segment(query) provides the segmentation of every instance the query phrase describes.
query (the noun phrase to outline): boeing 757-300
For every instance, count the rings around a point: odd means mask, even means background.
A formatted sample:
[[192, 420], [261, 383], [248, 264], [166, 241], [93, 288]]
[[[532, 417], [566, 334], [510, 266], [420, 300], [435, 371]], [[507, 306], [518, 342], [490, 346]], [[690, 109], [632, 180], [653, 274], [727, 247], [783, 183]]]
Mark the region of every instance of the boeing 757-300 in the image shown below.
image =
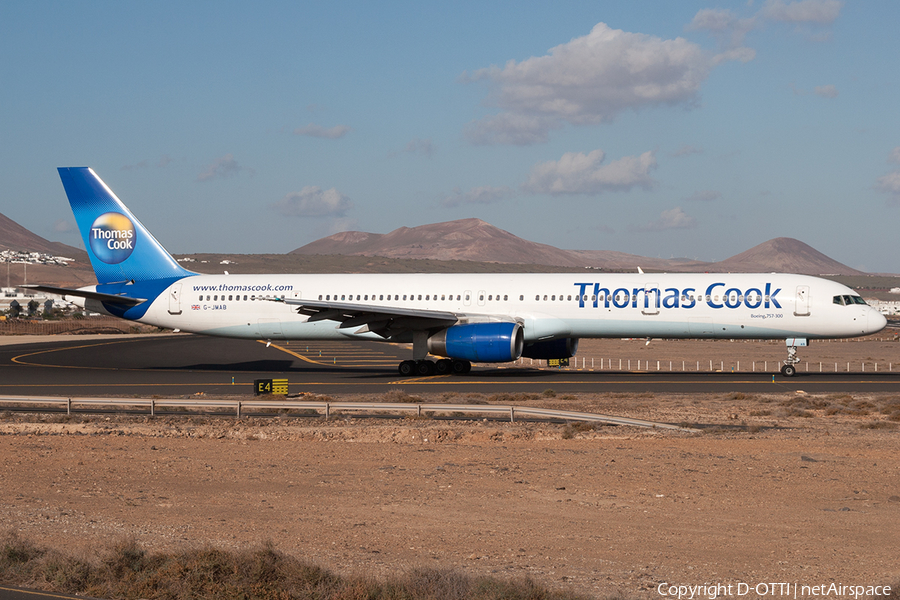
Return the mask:
[[780, 371], [787, 377], [796, 374], [797, 349], [816, 339], [847, 338], [875, 333], [886, 327], [886, 319], [850, 288], [829, 280], [805, 275], [768, 273], [442, 274], [197, 274], [183, 268], [90, 168], [59, 168], [59, 173], [99, 283], [77, 290], [37, 284], [29, 287], [61, 295], [85, 309], [151, 325], [205, 335], [261, 340], [372, 340], [412, 345], [412, 357], [398, 364], [401, 375], [460, 374], [470, 371], [471, 363], [506, 363], [524, 357], [547, 359], [574, 357], [579, 338], [705, 338], [786, 340], [788, 354]]

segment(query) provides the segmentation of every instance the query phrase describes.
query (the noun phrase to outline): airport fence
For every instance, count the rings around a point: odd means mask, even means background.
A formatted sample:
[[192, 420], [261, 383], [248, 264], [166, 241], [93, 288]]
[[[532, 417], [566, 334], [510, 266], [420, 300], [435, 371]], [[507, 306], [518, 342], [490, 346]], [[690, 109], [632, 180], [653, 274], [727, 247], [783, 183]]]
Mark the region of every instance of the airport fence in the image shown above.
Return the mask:
[[22, 319], [7, 319], [0, 322], [0, 335], [16, 336], [21, 335], [94, 334], [103, 333], [143, 333], [158, 329], [154, 327], [150, 327], [142, 324], [137, 324], [112, 317], [87, 317], [83, 319], [42, 320]]
[[[517, 366], [566, 370], [624, 372], [744, 372], [775, 373], [780, 372], [783, 362], [778, 360], [756, 361], [737, 361], [729, 362], [711, 359], [690, 361], [613, 358], [600, 358], [577, 356], [569, 359], [569, 365], [556, 367], [548, 365], [547, 361], [523, 358], [516, 361]], [[859, 361], [839, 362], [816, 362], [802, 361], [794, 366], [798, 372], [830, 372], [864, 373], [893, 372], [893, 362], [884, 363]]]

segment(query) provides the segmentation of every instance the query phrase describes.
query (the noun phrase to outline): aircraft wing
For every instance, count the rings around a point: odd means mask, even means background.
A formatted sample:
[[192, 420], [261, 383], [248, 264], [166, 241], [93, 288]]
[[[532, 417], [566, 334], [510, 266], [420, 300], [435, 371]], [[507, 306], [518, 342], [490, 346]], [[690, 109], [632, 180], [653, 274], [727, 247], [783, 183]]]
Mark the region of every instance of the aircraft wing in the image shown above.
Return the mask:
[[147, 299], [129, 297], [123, 295], [109, 294], [92, 291], [77, 289], [72, 289], [45, 285], [31, 284], [20, 285], [20, 287], [54, 294], [62, 296], [66, 296], [79, 297], [98, 301], [109, 304], [116, 304], [129, 307], [138, 305], [147, 301]]
[[309, 321], [331, 320], [340, 322], [339, 329], [360, 327], [355, 333], [373, 332], [387, 339], [410, 332], [445, 329], [459, 322], [460, 316], [451, 312], [355, 304], [339, 302], [319, 301], [285, 298], [275, 299], [291, 306], [296, 306], [296, 312], [309, 316]]

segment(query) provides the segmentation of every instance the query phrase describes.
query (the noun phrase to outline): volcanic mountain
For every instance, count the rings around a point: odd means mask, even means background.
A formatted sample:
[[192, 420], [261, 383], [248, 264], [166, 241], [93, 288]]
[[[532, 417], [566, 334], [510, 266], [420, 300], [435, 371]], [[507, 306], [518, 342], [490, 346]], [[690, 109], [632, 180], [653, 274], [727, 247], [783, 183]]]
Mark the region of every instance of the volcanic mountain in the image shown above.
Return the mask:
[[723, 261], [711, 264], [711, 270], [726, 272], [789, 272], [806, 274], [863, 275], [864, 273], [836, 261], [797, 239], [781, 237], [770, 240]]
[[87, 261], [86, 251], [58, 242], [52, 242], [33, 233], [4, 215], [0, 213], [0, 250], [6, 249], [15, 251], [36, 252], [57, 256], [63, 256], [82, 261]]
[[723, 261], [714, 263], [688, 260], [651, 258], [612, 251], [565, 250], [544, 244], [527, 241], [478, 219], [472, 218], [408, 228], [403, 227], [384, 235], [355, 231], [339, 233], [316, 241], [294, 250], [290, 254], [348, 255], [422, 259], [454, 260], [577, 267], [591, 267], [613, 270], [651, 269], [675, 272], [701, 271], [720, 272], [788, 272], [817, 275], [822, 274], [858, 275], [862, 273], [828, 257], [802, 242], [791, 238], [776, 238]]

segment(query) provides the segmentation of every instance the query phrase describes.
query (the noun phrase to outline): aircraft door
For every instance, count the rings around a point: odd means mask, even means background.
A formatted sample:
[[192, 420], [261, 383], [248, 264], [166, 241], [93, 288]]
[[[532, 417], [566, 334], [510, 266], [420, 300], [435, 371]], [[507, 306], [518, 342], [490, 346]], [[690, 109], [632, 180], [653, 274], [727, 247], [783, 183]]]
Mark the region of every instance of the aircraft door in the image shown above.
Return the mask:
[[804, 286], [797, 286], [796, 291], [794, 316], [810, 316], [810, 298], [809, 300], [810, 291], [809, 286], [802, 285]]
[[649, 283], [645, 285], [644, 292], [644, 296], [642, 308], [642, 314], [647, 315], [658, 315], [659, 313], [661, 299], [660, 298], [660, 292], [658, 284], [654, 283]]
[[[292, 291], [291, 293], [286, 295], [285, 298], [295, 300], [302, 298], [302, 293], [299, 291]], [[298, 306], [294, 305], [286, 304], [287, 309], [290, 313], [297, 314]]]
[[182, 283], [177, 283], [172, 285], [169, 291], [169, 303], [168, 310], [169, 314], [176, 315], [182, 313], [181, 304]]

